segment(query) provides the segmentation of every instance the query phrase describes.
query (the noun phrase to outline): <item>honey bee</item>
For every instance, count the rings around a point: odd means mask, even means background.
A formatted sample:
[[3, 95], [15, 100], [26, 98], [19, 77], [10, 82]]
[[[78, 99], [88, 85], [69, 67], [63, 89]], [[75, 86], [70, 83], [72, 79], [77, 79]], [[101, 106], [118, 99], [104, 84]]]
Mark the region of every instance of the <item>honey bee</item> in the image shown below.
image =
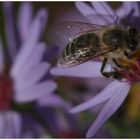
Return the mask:
[[[122, 69], [127, 68], [121, 62], [121, 60], [126, 60], [130, 61], [130, 60], [134, 59], [135, 54], [136, 54], [140, 55], [140, 51], [139, 38], [140, 40], [139, 32], [136, 28], [130, 27], [126, 28], [118, 24], [116, 24], [108, 26], [97, 25], [88, 23], [72, 21], [67, 21], [69, 22], [65, 22], [60, 25], [61, 26], [59, 31], [63, 34], [64, 34], [70, 37], [67, 45], [64, 49], [60, 58], [58, 59], [57, 66], [62, 67], [72, 67], [80, 64], [92, 59], [96, 57], [103, 59], [103, 62], [100, 71], [102, 75], [108, 78], [114, 78], [120, 80], [123, 78], [120, 74], [113, 70], [116, 67]], [[106, 72], [105, 69], [107, 63], [111, 64], [113, 68], [110, 72]]]

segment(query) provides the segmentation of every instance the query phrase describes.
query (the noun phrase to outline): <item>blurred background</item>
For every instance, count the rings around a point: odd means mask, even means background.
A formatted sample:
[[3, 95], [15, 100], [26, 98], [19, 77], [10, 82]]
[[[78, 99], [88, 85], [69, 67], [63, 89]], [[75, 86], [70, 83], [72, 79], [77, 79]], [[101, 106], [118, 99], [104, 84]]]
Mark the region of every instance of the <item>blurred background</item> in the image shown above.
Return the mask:
[[[26, 109], [21, 110], [22, 117], [24, 124], [22, 127], [22, 131], [25, 135], [20, 137], [24, 137], [39, 138], [37, 137], [46, 138], [85, 138], [86, 132], [91, 124], [95, 119], [102, 105], [98, 106], [86, 111], [80, 113], [74, 114], [68, 113], [69, 109], [85, 101], [98, 94], [111, 80], [105, 79], [80, 78], [62, 77], [58, 77], [50, 76], [56, 82], [58, 86], [55, 92], [55, 94], [59, 96], [70, 108], [66, 108], [62, 106], [55, 106], [39, 107], [35, 106], [37, 112], [27, 113], [25, 110], [31, 105], [27, 104], [23, 106]], [[48, 45], [48, 50], [45, 55], [45, 59], [51, 63], [52, 67], [56, 66], [57, 59], [60, 55], [61, 51], [65, 46], [68, 40], [68, 39], [63, 36], [56, 33], [55, 28], [56, 24], [62, 21], [71, 20], [82, 21], [86, 21], [85, 17], [76, 9], [74, 2], [31, 2], [32, 6], [34, 10], [34, 14], [41, 8], [46, 8], [49, 14], [48, 17], [48, 22], [41, 40], [45, 41]], [[140, 94], [132, 94], [134, 95], [129, 95], [123, 104], [120, 108], [105, 124], [94, 137], [99, 138], [140, 138]], [[6, 49], [7, 45], [6, 40], [4, 14], [3, 15], [2, 1], [0, 4], [0, 20], [1, 18], [0, 27], [0, 34], [2, 39], [3, 45]], [[21, 2], [13, 2], [13, 8], [14, 20], [17, 21], [17, 15]], [[121, 6], [121, 2], [109, 2], [108, 4], [114, 8]], [[33, 131], [27, 134], [28, 130], [32, 130]], [[100, 84], [97, 82], [100, 81]], [[31, 123], [31, 125], [28, 124]]]

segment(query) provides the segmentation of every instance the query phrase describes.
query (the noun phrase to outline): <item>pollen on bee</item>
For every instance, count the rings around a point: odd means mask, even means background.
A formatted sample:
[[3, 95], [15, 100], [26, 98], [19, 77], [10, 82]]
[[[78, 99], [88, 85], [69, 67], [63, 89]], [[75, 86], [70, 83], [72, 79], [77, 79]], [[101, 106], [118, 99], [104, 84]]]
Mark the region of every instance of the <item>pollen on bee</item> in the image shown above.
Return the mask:
[[120, 62], [121, 65], [125, 67], [121, 69], [116, 68], [115, 71], [116, 71], [122, 75], [124, 79], [128, 80], [131, 84], [132, 83], [140, 81], [140, 58], [136, 58], [138, 59], [127, 60], [121, 59]]

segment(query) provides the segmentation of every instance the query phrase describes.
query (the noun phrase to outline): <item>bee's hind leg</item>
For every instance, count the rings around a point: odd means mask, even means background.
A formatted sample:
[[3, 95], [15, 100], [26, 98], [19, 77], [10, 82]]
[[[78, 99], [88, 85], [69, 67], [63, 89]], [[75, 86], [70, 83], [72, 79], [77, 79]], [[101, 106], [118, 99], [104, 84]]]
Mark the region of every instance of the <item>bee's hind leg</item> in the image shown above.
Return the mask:
[[118, 80], [122, 80], [123, 77], [117, 72], [113, 71], [109, 72], [105, 72], [104, 70], [107, 63], [108, 58], [106, 55], [103, 61], [102, 67], [101, 67], [100, 71], [102, 74], [104, 76], [108, 78], [113, 78]]

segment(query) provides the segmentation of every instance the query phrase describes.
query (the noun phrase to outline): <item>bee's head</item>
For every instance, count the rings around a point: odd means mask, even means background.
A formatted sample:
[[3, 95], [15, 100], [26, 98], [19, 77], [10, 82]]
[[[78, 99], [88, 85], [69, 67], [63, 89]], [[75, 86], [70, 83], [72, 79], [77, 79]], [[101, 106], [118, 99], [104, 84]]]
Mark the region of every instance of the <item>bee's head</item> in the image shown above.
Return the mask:
[[138, 42], [139, 37], [139, 33], [137, 29], [135, 28], [129, 28], [126, 32], [125, 39], [127, 48], [132, 51], [134, 51], [138, 48], [139, 40]]

